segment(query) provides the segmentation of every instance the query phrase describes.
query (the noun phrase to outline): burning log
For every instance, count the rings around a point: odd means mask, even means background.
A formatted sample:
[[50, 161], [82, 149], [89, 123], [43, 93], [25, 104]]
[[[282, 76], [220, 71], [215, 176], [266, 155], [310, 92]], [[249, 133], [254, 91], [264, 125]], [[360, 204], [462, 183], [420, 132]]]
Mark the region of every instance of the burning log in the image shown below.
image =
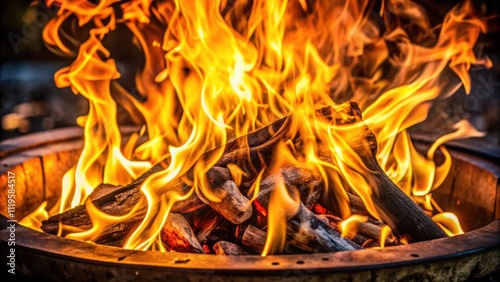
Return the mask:
[[[96, 194], [91, 194], [88, 201], [83, 205], [78, 206], [63, 213], [55, 215], [46, 220], [42, 224], [42, 230], [47, 233], [54, 234], [58, 234], [61, 223], [65, 225], [86, 229], [91, 228], [91, 221], [87, 211], [87, 206], [91, 203], [102, 211], [112, 215], [121, 216], [126, 214], [138, 203], [142, 206], [146, 207], [145, 197], [140, 191], [140, 186], [145, 179], [151, 175], [164, 169], [166, 161], [162, 161], [153, 167], [130, 184], [124, 186], [111, 189], [108, 186], [104, 186], [105, 189], [98, 189]], [[116, 223], [109, 226], [104, 230], [95, 242], [98, 243], [105, 243], [110, 241], [110, 236], [116, 233], [123, 233], [133, 223], [141, 220], [146, 215], [146, 208], [142, 208], [125, 222]], [[191, 196], [183, 201], [176, 202], [172, 207], [171, 212], [180, 212], [187, 213], [198, 209], [206, 205], [194, 192]], [[206, 173], [210, 184], [217, 185], [221, 179], [227, 179], [231, 177], [227, 169], [221, 169], [215, 166]], [[188, 193], [190, 188], [179, 178], [175, 180], [172, 186], [181, 193]], [[122, 238], [127, 234], [122, 234]], [[116, 241], [115, 237], [112, 241]], [[67, 234], [63, 232], [62, 235]]]
[[302, 203], [296, 215], [287, 222], [287, 237], [290, 241], [291, 244], [303, 250], [314, 253], [321, 252], [327, 252], [346, 251], [350, 250], [361, 249], [361, 247], [348, 239], [341, 237], [340, 233], [333, 229], [330, 225], [319, 218], [312, 212], [307, 209]]
[[241, 239], [241, 243], [248, 248], [258, 254], [261, 254], [264, 249], [265, 244], [266, 240], [266, 232], [263, 231], [252, 225], [248, 225], [242, 234]]
[[188, 253], [204, 253], [203, 249], [185, 218], [180, 214], [174, 213], [170, 213], [167, 218], [161, 232], [161, 238], [163, 243], [167, 250], [172, 251]]
[[289, 193], [293, 193], [293, 191], [298, 191], [301, 199], [305, 206], [311, 206], [319, 200], [323, 187], [322, 178], [318, 173], [312, 170], [293, 166], [282, 167], [278, 172], [269, 175], [260, 182], [260, 190], [256, 200], [261, 206], [266, 207], [268, 206], [270, 195], [282, 177], [284, 183], [287, 188]]
[[214, 243], [213, 249], [216, 255], [221, 255], [229, 256], [234, 255], [246, 255], [247, 253], [238, 245], [230, 242], [224, 241], [220, 241], [215, 244]]
[[[230, 163], [237, 163], [240, 168], [249, 172], [250, 177], [255, 176], [261, 167], [259, 155], [272, 156], [273, 149], [277, 142], [282, 139], [288, 128], [291, 118], [285, 117], [274, 122], [270, 125], [247, 135], [228, 142], [225, 146], [224, 153], [215, 166], [206, 173], [207, 181], [212, 185], [224, 184], [228, 180], [232, 180], [228, 169], [223, 167]], [[144, 197], [140, 190], [141, 184], [151, 175], [167, 168], [170, 160], [166, 159], [157, 164], [130, 184], [114, 189], [107, 189], [106, 193], [101, 193], [97, 196], [91, 198], [92, 204], [104, 212], [113, 215], [126, 215], [140, 200], [142, 206], [146, 206]], [[87, 211], [88, 203], [78, 206], [63, 213], [52, 216], [43, 222], [41, 227], [44, 232], [58, 235], [61, 224], [86, 229], [91, 228], [91, 221]], [[108, 233], [124, 231], [131, 223], [141, 219], [145, 216], [146, 208], [138, 210], [127, 222], [117, 223], [105, 229], [96, 243], [106, 242]], [[187, 200], [176, 202], [172, 208], [171, 212], [189, 212], [204, 206], [203, 201], [194, 193]], [[181, 176], [170, 183], [164, 190], [172, 189], [186, 194], [190, 188], [184, 182]], [[211, 157], [214, 151], [208, 151], [199, 160], [203, 161]], [[188, 177], [193, 173], [187, 172]], [[249, 159], [256, 160], [249, 163]], [[63, 236], [67, 233], [62, 232]], [[229, 188], [233, 188], [230, 184]]]
[[330, 225], [319, 218], [312, 212], [307, 209], [306, 205], [310, 206], [316, 202], [319, 198], [322, 185], [321, 177], [312, 170], [294, 167], [284, 167], [278, 172], [267, 176], [260, 184], [261, 189], [257, 197], [256, 201], [261, 206], [267, 209], [269, 204], [270, 196], [281, 176], [290, 194], [298, 192], [302, 201], [297, 213], [294, 217], [287, 221], [287, 237], [291, 245], [307, 252], [331, 252], [361, 249], [361, 247], [347, 239], [341, 237], [339, 232], [330, 227]]
[[[348, 120], [361, 126], [352, 127], [348, 134], [342, 136], [347, 143], [360, 158], [364, 164], [372, 173], [364, 176], [373, 184], [371, 197], [377, 210], [383, 221], [389, 225], [391, 229], [401, 236], [406, 238], [410, 242], [417, 242], [447, 237], [446, 233], [407, 195], [385, 174], [379, 165], [375, 157], [377, 148], [376, 139], [374, 135], [362, 121], [361, 112], [357, 104], [351, 102], [349, 107], [343, 113], [349, 116]], [[328, 119], [333, 121], [335, 112], [329, 106], [320, 110], [321, 114]]]
[[[267, 237], [267, 233], [264, 231], [250, 224], [238, 225], [236, 232], [236, 236], [239, 241], [247, 249], [252, 252], [256, 254], [260, 254], [263, 252]], [[292, 250], [292, 246], [287, 242], [282, 252], [282, 253], [286, 254], [297, 253]], [[294, 249], [301, 250], [296, 248]]]

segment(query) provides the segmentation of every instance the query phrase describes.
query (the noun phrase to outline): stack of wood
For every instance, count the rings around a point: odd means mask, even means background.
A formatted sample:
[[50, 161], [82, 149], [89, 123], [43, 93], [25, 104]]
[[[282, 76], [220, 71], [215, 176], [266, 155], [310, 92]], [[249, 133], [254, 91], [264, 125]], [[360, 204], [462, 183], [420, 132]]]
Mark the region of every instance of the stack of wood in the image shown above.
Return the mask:
[[[373, 184], [371, 197], [381, 221], [371, 216], [360, 198], [351, 191], [347, 193], [352, 213], [369, 216], [368, 221], [360, 224], [357, 234], [349, 239], [341, 236], [337, 225], [341, 220], [338, 209], [324, 198], [322, 177], [315, 169], [300, 168], [290, 165], [270, 173], [264, 173], [256, 200], [250, 201], [252, 194], [251, 188], [261, 170], [272, 166], [279, 141], [292, 140], [299, 154], [302, 142], [300, 135], [290, 131], [295, 126], [292, 115], [281, 119], [262, 129], [227, 143], [222, 156], [206, 175], [208, 182], [215, 193], [223, 196], [220, 202], [212, 202], [194, 192], [188, 199], [174, 204], [161, 232], [162, 243], [169, 251], [229, 255], [261, 254], [266, 241], [268, 208], [270, 197], [278, 181], [283, 181], [289, 192], [300, 198], [298, 212], [286, 221], [286, 243], [282, 253], [310, 253], [354, 250], [379, 245], [381, 226], [388, 224], [394, 232], [385, 245], [399, 244], [398, 238], [403, 238], [409, 243], [446, 237], [445, 233], [430, 219], [428, 215], [391, 181], [378, 165], [375, 156], [377, 146], [375, 137], [361, 119], [361, 112], [355, 103], [347, 102], [339, 107], [326, 107], [316, 111], [318, 118], [323, 118], [339, 126], [357, 124], [349, 134], [342, 137], [372, 173], [364, 177]], [[168, 160], [163, 160], [130, 184], [120, 187], [101, 186], [96, 188], [88, 201], [104, 212], [113, 215], [125, 215], [135, 206], [143, 207], [127, 220], [109, 225], [94, 241], [99, 244], [120, 246], [143, 219], [147, 209], [145, 196], [140, 192], [141, 183], [150, 175], [168, 167]], [[42, 223], [42, 231], [58, 235], [61, 224], [81, 229], [89, 229], [92, 224], [86, 208], [87, 203], [51, 217]], [[181, 177], [160, 189], [187, 192], [190, 188]], [[245, 172], [241, 179], [235, 179], [230, 170], [230, 165], [236, 165]], [[326, 162], [332, 156], [318, 144], [318, 153]], [[214, 150], [204, 154], [199, 161], [206, 161], [213, 156]], [[192, 170], [184, 176], [192, 179]]]

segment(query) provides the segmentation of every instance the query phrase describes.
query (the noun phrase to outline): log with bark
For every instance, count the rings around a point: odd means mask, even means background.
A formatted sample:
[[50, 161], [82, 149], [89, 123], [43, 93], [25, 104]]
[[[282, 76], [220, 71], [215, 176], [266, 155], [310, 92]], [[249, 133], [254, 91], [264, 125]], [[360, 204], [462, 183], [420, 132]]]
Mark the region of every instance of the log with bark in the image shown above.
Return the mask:
[[[216, 163], [205, 175], [212, 190], [223, 196], [222, 202], [214, 203], [206, 200], [203, 196], [193, 193], [187, 200], [175, 203], [171, 212], [190, 212], [208, 204], [228, 220], [236, 224], [242, 223], [249, 218], [252, 213], [248, 198], [244, 196], [248, 191], [238, 190], [226, 165], [234, 164], [246, 172], [241, 187], [249, 187], [260, 171], [273, 164], [276, 148], [280, 141], [293, 140], [293, 144], [300, 144], [300, 138], [292, 129], [297, 126], [292, 114], [274, 122], [268, 126], [245, 136], [234, 139], [225, 145], [222, 155]], [[358, 155], [364, 164], [372, 173], [364, 176], [373, 186], [372, 200], [382, 220], [388, 224], [394, 232], [412, 242], [446, 237], [445, 233], [409, 197], [390, 180], [377, 163], [375, 156], [377, 146], [375, 136], [361, 120], [361, 112], [355, 103], [348, 102], [338, 107], [325, 107], [316, 112], [318, 116], [340, 127], [349, 126], [350, 131], [342, 137], [353, 151]], [[93, 197], [85, 204], [51, 217], [42, 223], [42, 230], [48, 233], [57, 234], [61, 224], [82, 229], [90, 228], [91, 222], [87, 212], [87, 205], [92, 204], [104, 212], [114, 215], [125, 215], [137, 204], [141, 208], [126, 222], [117, 223], [106, 228], [96, 243], [106, 242], [110, 235], [115, 242], [119, 235], [126, 236], [130, 226], [144, 218], [147, 207], [145, 197], [140, 190], [141, 183], [148, 177], [168, 167], [169, 160], [167, 159], [154, 166], [147, 172], [130, 184], [105, 191]], [[288, 184], [297, 188], [308, 188], [313, 191], [322, 185], [315, 181], [315, 172], [300, 171], [292, 173]], [[192, 179], [193, 171], [189, 170], [185, 175], [181, 175], [163, 187], [159, 187], [160, 191], [174, 190], [180, 193], [186, 193], [192, 188], [185, 183], [184, 178]], [[298, 225], [288, 231], [293, 232], [301, 231], [300, 226], [309, 215], [306, 207], [297, 220], [293, 221]], [[309, 174], [313, 176], [303, 183], [294, 183], [293, 174]], [[202, 155], [199, 161], [204, 162], [214, 158], [214, 153], [219, 150], [215, 149]], [[315, 195], [300, 194], [306, 204], [313, 204]], [[323, 247], [329, 244], [324, 241], [322, 246], [319, 251], [338, 248], [338, 246]], [[328, 155], [332, 152], [320, 152], [325, 149], [319, 144], [318, 155]], [[322, 220], [312, 218], [321, 227]], [[282, 171], [282, 175], [288, 175]]]
[[[362, 120], [361, 111], [356, 103], [351, 102], [350, 107], [346, 107], [342, 114], [346, 114], [350, 117], [346, 119], [350, 121], [348, 133], [343, 135], [342, 138], [359, 157], [370, 173], [364, 176], [372, 186], [372, 192], [371, 197], [377, 211], [382, 220], [388, 224], [394, 232], [403, 237], [409, 242], [417, 242], [447, 237], [445, 232], [407, 195], [386, 175], [379, 165], [376, 159], [377, 144], [375, 136]], [[322, 116], [338, 124], [338, 121], [333, 113], [335, 113], [331, 107], [327, 107], [320, 110]], [[317, 155], [323, 155], [319, 151]]]
[[[107, 237], [122, 232], [135, 222], [144, 218], [147, 210], [145, 197], [140, 191], [141, 184], [150, 176], [167, 168], [170, 161], [168, 157], [154, 166], [134, 181], [127, 185], [104, 191], [98, 190], [98, 195], [90, 195], [90, 201], [57, 215], [52, 216], [42, 223], [42, 231], [52, 234], [59, 234], [60, 224], [81, 229], [90, 229], [91, 221], [87, 211], [87, 206], [91, 204], [108, 214], [120, 216], [127, 214], [136, 205], [144, 206], [125, 222], [117, 223], [106, 228], [95, 243], [108, 243]], [[290, 121], [290, 116], [276, 121], [270, 125], [245, 136], [233, 140], [226, 144], [223, 155], [214, 167], [208, 170], [206, 174], [207, 180], [214, 190], [222, 190], [216, 186], [221, 186], [228, 180], [232, 180], [228, 169], [223, 167], [230, 163], [238, 164], [243, 170], [248, 171], [250, 178], [256, 175], [263, 165], [260, 161], [259, 154], [266, 156], [272, 155], [272, 152], [278, 141], [282, 139]], [[199, 209], [206, 204], [194, 192], [188, 199], [175, 203], [171, 211], [185, 213]], [[173, 190], [183, 193], [188, 193], [190, 187], [184, 183], [183, 177], [178, 177], [161, 190]], [[216, 149], [205, 153], [199, 160], [204, 161], [210, 158]], [[187, 173], [187, 178], [192, 180], [192, 170]], [[64, 235], [68, 234], [63, 230], [60, 234]]]

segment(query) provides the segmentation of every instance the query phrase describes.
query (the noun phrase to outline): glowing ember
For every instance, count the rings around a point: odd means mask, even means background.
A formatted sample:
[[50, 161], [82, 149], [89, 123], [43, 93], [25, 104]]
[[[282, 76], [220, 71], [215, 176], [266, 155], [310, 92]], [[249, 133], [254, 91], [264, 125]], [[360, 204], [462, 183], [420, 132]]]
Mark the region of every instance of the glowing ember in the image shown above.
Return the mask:
[[[433, 101], [452, 95], [462, 84], [468, 93], [471, 86], [468, 71], [471, 65], [491, 66], [490, 60], [476, 58], [473, 48], [479, 34], [486, 31], [486, 24], [476, 16], [472, 4], [467, 1], [453, 8], [439, 27], [431, 27], [423, 9], [414, 2], [401, 0], [386, 0], [381, 7], [367, 1], [320, 1], [282, 0], [228, 1], [214, 0], [188, 1], [46, 0], [47, 5], [60, 7], [57, 15], [44, 29], [44, 40], [52, 49], [75, 57], [73, 63], [54, 74], [58, 87], [68, 87], [89, 100], [89, 113], [77, 121], [85, 128], [84, 146], [78, 163], [65, 175], [60, 202], [48, 212], [50, 216], [84, 203], [95, 187], [101, 184], [124, 185], [137, 178], [158, 162], [168, 158], [168, 166], [148, 177], [140, 188], [146, 199], [124, 216], [114, 216], [87, 205], [93, 228], [86, 230], [67, 230], [69, 238], [94, 241], [106, 226], [134, 216], [140, 205], [147, 205], [147, 213], [123, 244], [123, 248], [163, 250], [160, 233], [173, 205], [189, 198], [194, 192], [206, 201], [219, 202], [224, 196], [212, 190], [205, 175], [222, 156], [227, 141], [254, 131], [293, 112], [290, 136], [301, 135], [303, 154], [296, 154], [296, 143], [282, 139], [276, 150], [274, 164], [255, 173], [250, 203], [257, 198], [262, 177], [290, 165], [317, 171], [322, 179], [325, 194], [333, 193], [339, 201], [342, 235], [352, 239], [368, 216], [352, 215], [346, 191], [352, 191], [361, 198], [372, 217], [380, 218], [371, 198], [372, 185], [365, 176], [371, 172], [344, 140], [354, 127], [342, 126], [317, 117], [315, 110], [330, 104], [341, 114], [346, 99], [356, 101], [362, 110], [364, 121], [377, 137], [378, 145], [377, 159], [384, 171], [400, 188], [434, 215], [433, 219], [451, 235], [463, 233], [455, 215], [442, 212], [429, 194], [443, 182], [451, 166], [451, 158], [442, 144], [452, 139], [479, 136], [477, 131], [464, 121], [457, 124], [457, 131], [439, 138], [425, 156], [416, 151], [406, 129], [425, 120]], [[269, 210], [256, 201], [254, 206], [268, 218], [267, 238], [262, 255], [278, 253], [285, 249], [286, 220], [299, 212], [299, 199], [279, 180], [270, 198]], [[120, 77], [112, 51], [103, 42], [120, 25], [126, 26], [134, 36], [133, 42], [124, 42], [144, 55], [144, 66], [137, 74], [135, 82], [140, 97], [131, 95], [120, 84]], [[117, 123], [117, 104], [121, 104], [142, 128], [124, 144]], [[68, 38], [67, 24], [75, 21], [79, 26], [73, 31], [88, 38], [75, 48]], [[227, 166], [238, 188], [250, 171], [232, 164]], [[180, 179], [191, 188], [185, 194], [165, 187]], [[40, 217], [47, 216], [44, 205], [33, 216], [32, 227], [39, 228]], [[332, 157], [327, 163], [317, 154], [320, 142]], [[385, 226], [380, 233], [380, 246], [384, 246], [391, 229]], [[434, 155], [439, 149], [447, 159], [440, 165], [434, 163]], [[201, 154], [215, 148], [210, 158], [200, 161]]]

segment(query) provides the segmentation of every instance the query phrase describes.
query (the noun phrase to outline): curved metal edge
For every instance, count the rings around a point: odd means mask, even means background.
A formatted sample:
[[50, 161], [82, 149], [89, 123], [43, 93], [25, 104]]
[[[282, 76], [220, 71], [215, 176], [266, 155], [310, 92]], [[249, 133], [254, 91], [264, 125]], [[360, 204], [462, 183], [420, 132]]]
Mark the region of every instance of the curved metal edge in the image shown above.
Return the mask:
[[[82, 139], [83, 133], [83, 129], [80, 127], [69, 127], [65, 128], [57, 129], [47, 131], [39, 132], [17, 137], [4, 140], [0, 142], [0, 159], [4, 158], [22, 151], [41, 146], [56, 143]], [[120, 131], [125, 134], [129, 134], [140, 129], [136, 126], [120, 126]]]
[[72, 127], [68, 128], [57, 129], [48, 131], [39, 132], [13, 138], [7, 139], [1, 142], [0, 143], [0, 159], [4, 158], [22, 151], [41, 146], [54, 143], [79, 139], [81, 139], [83, 134], [83, 129], [76, 127]]

